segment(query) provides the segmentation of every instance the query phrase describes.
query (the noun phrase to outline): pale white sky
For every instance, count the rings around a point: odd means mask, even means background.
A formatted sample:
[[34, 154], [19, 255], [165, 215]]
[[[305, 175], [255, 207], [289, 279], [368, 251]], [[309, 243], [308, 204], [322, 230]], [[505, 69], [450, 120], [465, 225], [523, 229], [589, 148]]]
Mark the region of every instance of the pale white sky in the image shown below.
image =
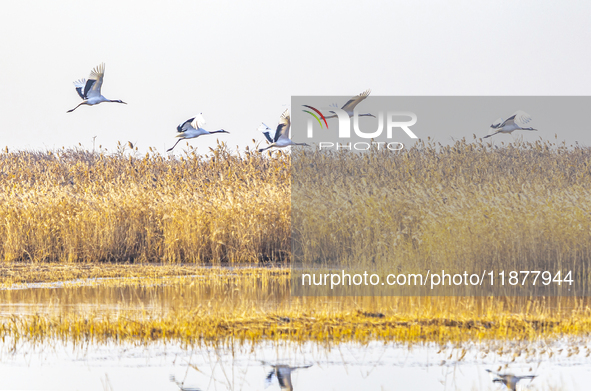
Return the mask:
[[[50, 1], [17, 0], [4, 2], [0, 20], [0, 146], [14, 149], [41, 149], [76, 146], [79, 142], [90, 149], [93, 135], [98, 143], [114, 151], [117, 141], [133, 141], [143, 152], [151, 145], [162, 153], [175, 142], [176, 125], [202, 111], [209, 130], [224, 128], [232, 134], [219, 136], [233, 147], [251, 145], [251, 139], [264, 140], [257, 128], [261, 121], [273, 127], [292, 95], [355, 95], [370, 87], [373, 95], [591, 95], [591, 3], [587, 1], [445, 1], [425, 0], [403, 1], [187, 1], [58, 0]], [[82, 106], [72, 113], [65, 112], [81, 102], [71, 82], [79, 78], [87, 78], [91, 69], [103, 61], [107, 64], [102, 92], [108, 99], [121, 99], [129, 104], [105, 103], [94, 107]], [[215, 135], [188, 141], [204, 153], [215, 144]], [[184, 141], [177, 148], [177, 154], [185, 147]]]

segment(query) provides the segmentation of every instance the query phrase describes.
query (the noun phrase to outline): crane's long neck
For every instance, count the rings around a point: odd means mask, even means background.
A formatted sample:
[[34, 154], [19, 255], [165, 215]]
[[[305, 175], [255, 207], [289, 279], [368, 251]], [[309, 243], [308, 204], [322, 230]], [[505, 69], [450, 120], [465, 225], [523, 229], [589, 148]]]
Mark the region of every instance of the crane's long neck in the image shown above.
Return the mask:
[[228, 133], [228, 132], [222, 129], [218, 130], [209, 132], [210, 134], [219, 133]]
[[[364, 113], [362, 114], [358, 114], [357, 117], [368, 116], [376, 118], [374, 117], [376, 116], [370, 113]], [[331, 114], [333, 115], [325, 116], [325, 119], [336, 118], [339, 116], [336, 114]], [[355, 114], [352, 112], [347, 112], [348, 116], [351, 117]]]

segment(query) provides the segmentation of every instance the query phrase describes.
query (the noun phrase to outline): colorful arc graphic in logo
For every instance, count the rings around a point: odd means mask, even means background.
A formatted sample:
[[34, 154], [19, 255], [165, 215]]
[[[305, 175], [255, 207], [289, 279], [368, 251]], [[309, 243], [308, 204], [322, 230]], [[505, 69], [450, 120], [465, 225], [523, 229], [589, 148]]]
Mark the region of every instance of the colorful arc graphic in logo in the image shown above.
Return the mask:
[[[328, 125], [326, 119], [322, 113], [314, 107], [306, 105], [303, 105], [303, 107], [306, 107], [316, 112], [321, 117], [325, 124], [327, 129], [328, 129]], [[322, 122], [321, 122], [319, 117], [315, 114], [313, 112], [306, 110], [302, 110], [307, 113], [308, 113], [313, 116], [317, 120], [321, 127], [322, 129], [323, 127]]]

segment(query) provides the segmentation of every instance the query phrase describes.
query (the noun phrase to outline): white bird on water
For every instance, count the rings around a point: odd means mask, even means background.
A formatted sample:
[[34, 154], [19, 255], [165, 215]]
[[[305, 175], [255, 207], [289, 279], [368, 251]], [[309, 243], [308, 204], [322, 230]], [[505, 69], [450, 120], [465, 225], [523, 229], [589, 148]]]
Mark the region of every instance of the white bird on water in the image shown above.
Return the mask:
[[170, 381], [175, 383], [178, 386], [180, 391], [201, 391], [201, 389], [200, 388], [186, 387], [184, 385], [184, 381], [181, 381], [183, 382], [177, 380], [174, 375], [170, 375]]
[[266, 378], [266, 387], [268, 387], [272, 382], [275, 377], [279, 384], [281, 390], [293, 391], [293, 387], [292, 383], [291, 374], [294, 370], [299, 369], [310, 368], [312, 364], [303, 366], [293, 367], [286, 365], [272, 365], [272, 370], [268, 374]]
[[74, 82], [75, 87], [78, 94], [83, 100], [83, 102], [67, 112], [71, 112], [82, 105], [95, 105], [104, 102], [126, 103], [120, 100], [110, 100], [101, 95], [101, 89], [103, 81], [105, 68], [105, 64], [103, 63], [93, 69], [88, 79], [81, 79]]
[[187, 139], [196, 138], [203, 135], [208, 135], [216, 133], [230, 133], [222, 129], [210, 132], [202, 128], [206, 123], [204, 118], [201, 113], [195, 117], [189, 119], [184, 122], [177, 127], [177, 131], [180, 133], [176, 137], [180, 138], [167, 152], [172, 151], [177, 144], [182, 140]]
[[501, 383], [505, 385], [508, 390], [513, 391], [517, 391], [517, 383], [522, 380], [528, 380], [526, 379], [533, 380], [537, 375], [516, 376], [511, 374], [502, 374], [494, 372], [488, 369], [485, 370], [496, 377], [491, 380], [495, 383]]
[[282, 114], [280, 118], [278, 126], [273, 137], [270, 136], [271, 129], [263, 123], [259, 128], [263, 133], [267, 139], [271, 144], [265, 148], [259, 148], [259, 153], [273, 147], [279, 148], [283, 148], [291, 145], [295, 145], [310, 146], [305, 143], [296, 143], [292, 141], [289, 137], [290, 126], [291, 126], [289, 110], [287, 108]]
[[536, 131], [538, 130], [531, 127], [523, 127], [533, 119], [528, 114], [518, 109], [512, 116], [505, 120], [501, 118], [497, 119], [490, 127], [492, 127], [488, 135], [483, 138], [487, 138], [500, 133], [511, 134], [513, 131], [518, 130]]
[[[343, 105], [341, 109], [347, 113], [350, 118], [354, 115], [354, 110], [357, 105], [362, 101], [368, 97], [372, 90], [369, 89], [353, 97]], [[325, 116], [326, 119], [333, 118], [337, 117], [337, 115], [334, 111], [330, 111], [334, 115]], [[359, 117], [364, 116], [370, 116], [375, 118], [375, 115], [368, 113], [358, 114]]]

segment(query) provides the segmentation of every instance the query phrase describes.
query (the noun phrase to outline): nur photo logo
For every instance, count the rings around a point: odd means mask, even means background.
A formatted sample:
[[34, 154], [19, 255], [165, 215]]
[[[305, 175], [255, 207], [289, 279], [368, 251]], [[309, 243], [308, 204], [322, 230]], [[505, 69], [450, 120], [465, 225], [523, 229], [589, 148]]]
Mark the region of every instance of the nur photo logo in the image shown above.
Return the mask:
[[[319, 97], [313, 97], [314, 102], [300, 102], [301, 112], [306, 114], [304, 123], [299, 124], [299, 134], [308, 140], [315, 141], [318, 146], [319, 150], [328, 149], [333, 149], [337, 150], [344, 149], [360, 151], [369, 150], [373, 145], [379, 149], [384, 147], [390, 150], [400, 150], [404, 148], [404, 143], [392, 140], [402, 134], [412, 139], [419, 139], [411, 127], [417, 123], [418, 119], [417, 115], [411, 111], [401, 111], [393, 110], [388, 107], [389, 101], [387, 97], [375, 97], [365, 103], [366, 107], [372, 108], [371, 112], [360, 112], [356, 107], [369, 96], [370, 89], [358, 95], [351, 98], [341, 107], [334, 105], [324, 108], [317, 103]], [[331, 119], [336, 119], [336, 126], [329, 123]], [[372, 117], [366, 119], [360, 120], [361, 117]]]
[[[317, 109], [311, 106], [307, 105], [304, 105], [302, 106], [310, 109], [316, 112], [321, 117], [325, 124], [327, 129], [328, 129], [328, 124], [324, 115]], [[307, 110], [304, 110], [302, 111], [311, 115], [317, 120], [321, 127], [322, 128], [323, 127], [322, 122], [321, 122], [319, 117], [315, 114], [314, 113]]]

